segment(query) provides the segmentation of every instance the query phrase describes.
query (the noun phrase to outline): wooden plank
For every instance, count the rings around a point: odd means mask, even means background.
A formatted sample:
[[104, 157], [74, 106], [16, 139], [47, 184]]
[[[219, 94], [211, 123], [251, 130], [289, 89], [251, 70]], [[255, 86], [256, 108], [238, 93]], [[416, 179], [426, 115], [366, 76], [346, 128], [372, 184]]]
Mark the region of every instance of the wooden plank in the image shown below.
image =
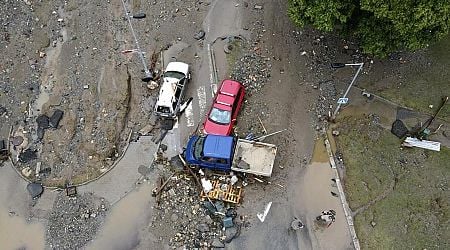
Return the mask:
[[242, 189], [241, 187], [233, 187], [232, 185], [228, 184], [226, 185], [228, 185], [226, 190], [221, 190], [221, 185], [220, 181], [216, 180], [211, 181], [213, 188], [207, 195], [204, 191], [201, 192], [201, 196], [202, 198], [206, 198], [218, 200], [222, 200], [222, 201], [236, 204], [240, 203], [241, 199]]
[[409, 147], [415, 147], [422, 148], [435, 151], [440, 151], [440, 142], [430, 141], [424, 140], [420, 140], [416, 138], [408, 137], [404, 140], [404, 141], [402, 145]]

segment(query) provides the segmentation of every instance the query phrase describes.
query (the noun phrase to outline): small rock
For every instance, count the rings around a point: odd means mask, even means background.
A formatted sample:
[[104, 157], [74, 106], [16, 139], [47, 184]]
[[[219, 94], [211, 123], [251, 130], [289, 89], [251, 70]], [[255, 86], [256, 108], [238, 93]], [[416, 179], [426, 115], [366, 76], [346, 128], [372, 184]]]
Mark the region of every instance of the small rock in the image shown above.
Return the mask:
[[201, 30], [195, 34], [194, 35], [194, 39], [199, 40], [204, 38], [206, 33], [204, 32], [206, 31]]
[[148, 81], [150, 82], [146, 85], [148, 89], [153, 90], [157, 88], [159, 86], [157, 82], [152, 80], [150, 81]]
[[174, 212], [171, 216], [171, 220], [172, 222], [176, 222], [179, 218], [180, 217], [176, 214]]
[[31, 167], [27, 167], [23, 169], [22, 169], [21, 173], [22, 171], [22, 173], [25, 177], [29, 177], [31, 175], [32, 171], [30, 168]]
[[209, 226], [206, 224], [198, 224], [197, 226], [197, 230], [201, 232], [209, 232], [210, 230]]
[[6, 113], [7, 111], [7, 109], [5, 107], [1, 106], [0, 107], [0, 116]]
[[168, 148], [168, 146], [164, 144], [160, 144], [160, 148], [164, 153]]
[[371, 226], [374, 227], [376, 226], [376, 222], [372, 221], [371, 222]]
[[39, 115], [36, 119], [36, 123], [37, 122], [39, 128], [46, 129], [50, 127], [49, 124], [49, 117], [43, 114]]
[[341, 133], [340, 132], [336, 130], [333, 130], [332, 133], [332, 135], [337, 136]]
[[46, 53], [44, 52], [39, 52], [39, 57], [42, 58], [46, 56]]
[[260, 10], [264, 7], [260, 5], [256, 5], [255, 4], [254, 9]]
[[224, 248], [225, 246], [226, 245], [217, 238], [215, 238], [211, 243], [211, 247], [216, 248]]

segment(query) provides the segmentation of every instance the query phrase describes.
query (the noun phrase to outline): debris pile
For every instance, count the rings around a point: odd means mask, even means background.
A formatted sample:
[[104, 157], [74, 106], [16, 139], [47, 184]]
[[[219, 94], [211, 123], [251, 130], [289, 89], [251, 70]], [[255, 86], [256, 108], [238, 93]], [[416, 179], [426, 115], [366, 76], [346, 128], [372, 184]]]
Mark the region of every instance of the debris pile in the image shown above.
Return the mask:
[[[153, 191], [157, 199], [157, 204], [151, 224], [153, 228], [163, 227], [169, 225], [173, 231], [167, 240], [171, 247], [184, 247], [188, 249], [204, 247], [208, 248], [213, 247], [223, 247], [233, 239], [239, 236], [242, 218], [238, 218], [235, 207], [240, 202], [240, 198], [241, 187], [236, 183], [237, 176], [228, 176], [205, 175], [202, 170], [199, 171], [202, 178], [202, 183], [207, 183], [211, 184], [207, 193], [201, 185], [197, 175], [193, 177], [194, 172], [184, 170], [171, 175], [167, 180], [160, 182], [160, 186]], [[232, 188], [239, 189], [239, 198], [230, 196], [229, 192]], [[162, 193], [157, 193], [160, 188]]]
[[[333, 81], [329, 80], [329, 81], [320, 82], [318, 86], [313, 86], [314, 88], [318, 88], [320, 92], [319, 91], [318, 101], [316, 102], [316, 106], [314, 110], [318, 123], [319, 124], [326, 123], [322, 125], [326, 125], [327, 119], [332, 113], [336, 103], [337, 99], [336, 100], [337, 93], [335, 85]], [[316, 126], [316, 130], [320, 130], [320, 125]]]
[[246, 91], [250, 93], [260, 91], [265, 84], [270, 78], [271, 66], [270, 59], [262, 56], [254, 52], [250, 51], [243, 55], [236, 63], [232, 71], [233, 72], [231, 78], [236, 80], [242, 83], [245, 87]]
[[110, 207], [109, 203], [102, 198], [97, 197], [90, 193], [88, 193], [72, 198], [66, 196], [65, 192], [61, 192], [57, 197], [54, 203], [52, 211], [49, 217], [48, 228], [47, 235], [46, 235], [48, 247], [52, 249], [79, 249], [81, 248], [94, 238], [100, 226], [103, 224], [106, 213]]

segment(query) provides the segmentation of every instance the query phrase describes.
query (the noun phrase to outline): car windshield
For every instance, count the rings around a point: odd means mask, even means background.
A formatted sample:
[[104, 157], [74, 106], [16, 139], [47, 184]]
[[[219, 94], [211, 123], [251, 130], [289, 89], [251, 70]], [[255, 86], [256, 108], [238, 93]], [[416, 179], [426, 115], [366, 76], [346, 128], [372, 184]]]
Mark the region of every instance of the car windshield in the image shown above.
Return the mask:
[[164, 77], [168, 78], [172, 78], [181, 79], [185, 77], [184, 74], [183, 74], [179, 72], [171, 71], [166, 72], [164, 73]]
[[203, 153], [203, 145], [205, 138], [205, 137], [201, 136], [203, 137], [198, 137], [197, 141], [195, 142], [194, 149], [194, 156], [196, 159], [200, 159], [202, 157]]
[[231, 120], [231, 113], [230, 111], [222, 110], [217, 108], [213, 108], [209, 116], [209, 119], [216, 123], [221, 124], [229, 124]]

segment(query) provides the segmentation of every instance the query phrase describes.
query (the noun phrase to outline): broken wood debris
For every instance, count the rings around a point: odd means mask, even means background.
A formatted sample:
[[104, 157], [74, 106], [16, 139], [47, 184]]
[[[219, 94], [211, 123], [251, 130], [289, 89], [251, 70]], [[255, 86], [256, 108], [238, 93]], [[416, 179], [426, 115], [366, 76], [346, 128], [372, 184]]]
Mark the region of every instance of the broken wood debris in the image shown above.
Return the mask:
[[431, 150], [436, 151], [440, 151], [440, 142], [430, 141], [424, 140], [420, 140], [416, 138], [411, 137], [407, 137], [402, 144], [403, 146], [410, 147], [416, 147]]
[[264, 183], [264, 181], [258, 178], [254, 177], [253, 179], [261, 183]]
[[267, 135], [267, 131], [259, 116], [258, 115], [258, 119], [263, 129], [265, 135], [266, 133]]
[[156, 190], [157, 189], [153, 190], [153, 192], [154, 196], [158, 196], [161, 192], [163, 189], [168, 183], [175, 174], [172, 174], [168, 179], [163, 182], [162, 183], [163, 178], [161, 176], [160, 181], [160, 187]]
[[222, 201], [231, 203], [236, 204], [240, 203], [242, 191], [242, 187], [234, 187], [231, 185], [224, 184], [227, 186], [224, 186], [221, 182], [217, 180], [214, 180], [211, 182], [213, 187], [212, 190], [207, 193], [206, 194], [203, 190], [201, 193], [201, 197], [206, 198], [218, 200], [222, 200]]

